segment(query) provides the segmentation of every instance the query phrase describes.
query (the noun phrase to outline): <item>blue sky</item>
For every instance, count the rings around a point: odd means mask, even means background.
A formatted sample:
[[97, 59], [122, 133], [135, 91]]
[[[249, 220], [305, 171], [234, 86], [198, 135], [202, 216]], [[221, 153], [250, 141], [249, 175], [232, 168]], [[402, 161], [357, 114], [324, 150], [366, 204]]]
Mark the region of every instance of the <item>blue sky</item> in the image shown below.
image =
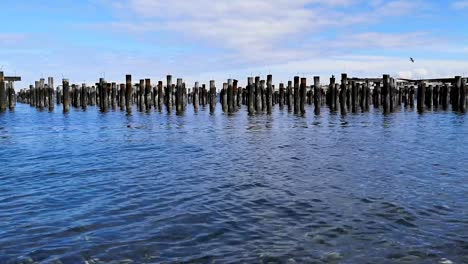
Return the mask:
[[[104, 77], [109, 81], [124, 82], [125, 74], [130, 73], [137, 79], [151, 77], [155, 82], [168, 74], [184, 78], [187, 82], [216, 80], [219, 87], [226, 78], [238, 78], [243, 85], [247, 76], [273, 74], [275, 82], [286, 81], [297, 75], [312, 78], [315, 74], [325, 78], [345, 72], [355, 76], [378, 76], [386, 72], [394, 76], [417, 78], [462, 75], [468, 75], [468, 1], [330, 0], [132, 0], [21, 0], [3, 0], [0, 37], [0, 62], [6, 75], [20, 74], [24, 81], [16, 85], [16, 89], [25, 87], [40, 77], [54, 76], [57, 84], [63, 76], [75, 83], [95, 83], [98, 78]], [[411, 64], [409, 57], [414, 57], [416, 62]]]

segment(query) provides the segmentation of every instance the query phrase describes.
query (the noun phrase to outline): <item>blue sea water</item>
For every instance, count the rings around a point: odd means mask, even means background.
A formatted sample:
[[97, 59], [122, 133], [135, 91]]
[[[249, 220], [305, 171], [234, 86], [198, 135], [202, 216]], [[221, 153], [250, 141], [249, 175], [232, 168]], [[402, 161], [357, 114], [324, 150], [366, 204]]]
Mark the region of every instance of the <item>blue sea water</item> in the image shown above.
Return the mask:
[[421, 114], [403, 109], [388, 115], [372, 109], [370, 113], [339, 115], [323, 109], [320, 117], [313, 116], [313, 108], [307, 108], [306, 116], [300, 117], [276, 107], [272, 115], [248, 116], [245, 108], [232, 115], [222, 114], [219, 104], [215, 115], [203, 108], [195, 114], [190, 106], [184, 116], [162, 112], [140, 113], [135, 110], [131, 115], [118, 111], [103, 113], [91, 107], [86, 112], [74, 109], [65, 115], [58, 106], [53, 114], [20, 103], [15, 111], [0, 114], [0, 263], [448, 263], [468, 263], [468, 116], [448, 111], [437, 111]]

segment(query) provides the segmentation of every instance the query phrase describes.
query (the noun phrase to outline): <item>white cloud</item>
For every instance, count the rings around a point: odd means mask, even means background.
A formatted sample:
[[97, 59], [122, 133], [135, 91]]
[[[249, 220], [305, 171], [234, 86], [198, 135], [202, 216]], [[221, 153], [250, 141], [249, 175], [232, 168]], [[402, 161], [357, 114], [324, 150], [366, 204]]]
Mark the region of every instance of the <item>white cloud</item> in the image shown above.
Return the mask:
[[[360, 10], [360, 5], [367, 4], [360, 0], [298, 0], [294, 1], [284, 0], [219, 0], [215, 1], [207, 0], [190, 1], [184, 0], [130, 0], [126, 2], [113, 3], [120, 8], [126, 4], [133, 15], [126, 14], [119, 20], [99, 27], [111, 28], [133, 33], [150, 35], [154, 32], [164, 30], [193, 41], [201, 41], [207, 45], [230, 50], [231, 54], [248, 62], [256, 62], [271, 63], [276, 58], [282, 58], [293, 55], [293, 59], [303, 57], [306, 50], [309, 55], [312, 50], [317, 51], [320, 45], [311, 48], [311, 39], [314, 35], [320, 38], [320, 34], [331, 28], [345, 28], [358, 24], [366, 24], [375, 23], [389, 17], [406, 15], [416, 8], [419, 2], [395, 1], [388, 1], [370, 5], [370, 10]], [[296, 47], [310, 46], [302, 51]], [[352, 48], [356, 44], [351, 42]]]
[[464, 9], [468, 8], [468, 1], [457, 1], [453, 3], [452, 6], [453, 8], [458, 9]]
[[0, 46], [14, 45], [21, 42], [27, 38], [28, 37], [24, 34], [10, 33], [0, 33]]

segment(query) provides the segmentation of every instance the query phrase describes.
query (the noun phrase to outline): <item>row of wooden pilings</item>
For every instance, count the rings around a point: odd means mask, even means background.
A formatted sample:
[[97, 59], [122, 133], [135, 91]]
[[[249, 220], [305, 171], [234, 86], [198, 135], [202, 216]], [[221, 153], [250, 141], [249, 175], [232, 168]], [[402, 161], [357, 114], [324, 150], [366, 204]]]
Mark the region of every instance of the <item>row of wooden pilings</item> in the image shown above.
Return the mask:
[[0, 71], [0, 112], [5, 112], [8, 108], [9, 110], [13, 110], [15, 109], [17, 98], [16, 100], [16, 95], [14, 87], [14, 82], [6, 82], [5, 79], [4, 73]]
[[70, 111], [70, 107], [86, 109], [87, 107], [96, 105], [103, 111], [120, 108], [120, 110], [131, 112], [134, 104], [139, 111], [150, 111], [154, 108], [160, 111], [164, 108], [169, 112], [174, 109], [178, 113], [183, 113], [187, 108], [187, 104], [192, 104], [195, 111], [204, 106], [209, 105], [210, 110], [214, 113], [218, 99], [224, 112], [233, 113], [245, 105], [249, 114], [271, 113], [275, 105], [279, 105], [280, 110], [285, 108], [296, 114], [302, 115], [306, 113], [306, 104], [314, 106], [314, 114], [319, 115], [323, 106], [328, 106], [330, 110], [344, 114], [351, 112], [355, 113], [369, 111], [371, 104], [376, 108], [382, 108], [384, 113], [392, 113], [399, 107], [413, 107], [416, 98], [418, 112], [427, 109], [447, 109], [450, 104], [453, 110], [464, 112], [467, 104], [466, 89], [467, 91], [466, 79], [456, 76], [453, 84], [429, 85], [425, 82], [420, 82], [417, 86], [399, 83], [388, 75], [383, 75], [382, 79], [360, 79], [352, 78], [348, 79], [347, 74], [342, 74], [340, 84], [336, 83], [335, 76], [331, 77], [328, 87], [320, 85], [320, 78], [316, 76], [313, 80], [313, 85], [308, 86], [306, 78], [295, 77], [286, 84], [280, 82], [278, 90], [273, 84], [273, 77], [269, 74], [265, 81], [258, 77], [248, 77], [246, 88], [238, 87], [238, 80], [229, 79], [224, 83], [218, 95], [215, 81], [210, 81], [208, 90], [205, 84], [200, 85], [197, 81], [192, 88], [188, 89], [182, 79], [177, 79], [174, 85], [171, 74], [167, 76], [166, 85], [160, 80], [157, 85], [153, 86], [150, 79], [142, 79], [134, 85], [131, 75], [127, 75], [125, 84], [108, 83], [102, 78], [93, 86], [70, 84], [67, 79], [63, 79], [62, 86], [54, 90], [53, 78], [48, 78], [48, 83], [41, 79], [28, 89], [22, 89], [17, 96], [19, 102], [26, 103], [39, 108], [47, 108], [52, 111], [55, 105], [62, 105], [64, 113]]

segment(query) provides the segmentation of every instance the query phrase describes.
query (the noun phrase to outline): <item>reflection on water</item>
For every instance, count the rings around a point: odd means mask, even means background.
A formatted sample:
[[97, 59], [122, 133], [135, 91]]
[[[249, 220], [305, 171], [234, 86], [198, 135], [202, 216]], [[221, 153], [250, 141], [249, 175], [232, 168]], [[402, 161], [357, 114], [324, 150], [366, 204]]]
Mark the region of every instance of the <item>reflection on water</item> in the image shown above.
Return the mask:
[[125, 114], [120, 112], [101, 113], [92, 107], [87, 112], [73, 111], [69, 114], [41, 112], [24, 105], [18, 105], [16, 112], [0, 114], [0, 263], [153, 263], [157, 262], [224, 263], [250, 262], [281, 263], [422, 263], [468, 263], [468, 127], [466, 116], [450, 112], [426, 113], [422, 116], [408, 110], [385, 116], [380, 111], [342, 116], [322, 111], [322, 116], [314, 118], [312, 107], [304, 118], [276, 109], [272, 116], [265, 115], [249, 117], [244, 109], [233, 115], [213, 114], [202, 108], [197, 114], [190, 110], [183, 116], [158, 112]]

